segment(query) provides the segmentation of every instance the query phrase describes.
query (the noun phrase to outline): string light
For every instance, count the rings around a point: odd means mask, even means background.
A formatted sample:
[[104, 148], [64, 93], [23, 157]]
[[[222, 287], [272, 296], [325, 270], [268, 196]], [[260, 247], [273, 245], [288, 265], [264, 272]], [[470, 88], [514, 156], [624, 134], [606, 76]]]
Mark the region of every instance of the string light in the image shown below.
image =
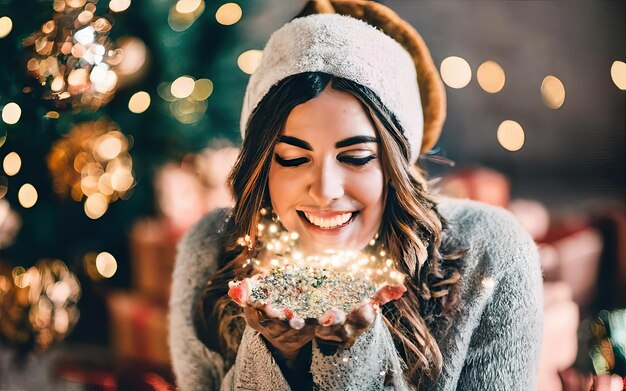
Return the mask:
[[215, 15], [216, 19], [220, 24], [228, 26], [237, 23], [241, 19], [242, 15], [242, 9], [238, 4], [234, 3], [226, 3], [219, 7]]
[[300, 247], [298, 242], [299, 238], [298, 233], [286, 231], [279, 222], [269, 219], [269, 212], [265, 208], [261, 212], [262, 219], [257, 227], [258, 233], [255, 242], [248, 234], [238, 239], [238, 245], [251, 249], [264, 256], [265, 262], [254, 257], [247, 259], [244, 263], [243, 268], [251, 267], [263, 273], [270, 273], [277, 267], [294, 266], [302, 268], [327, 269], [340, 273], [346, 273], [355, 278], [364, 280], [379, 288], [388, 285], [402, 285], [404, 281], [404, 275], [395, 269], [395, 262], [387, 256], [386, 252], [377, 241], [377, 236], [370, 241], [366, 249], [359, 251], [347, 251], [329, 250], [316, 254], [307, 254]]
[[138, 114], [142, 113], [146, 111], [150, 105], [151, 101], [150, 95], [146, 91], [141, 91], [132, 95], [129, 101], [128, 106], [130, 111], [134, 113]]
[[[53, 8], [56, 12], [53, 18], [42, 25], [40, 29], [24, 40], [24, 47], [32, 47], [32, 54], [27, 63], [27, 71], [46, 88], [43, 98], [52, 101], [57, 109], [71, 108], [96, 110], [111, 100], [117, 87], [118, 76], [114, 68], [123, 60], [123, 49], [116, 49], [107, 36], [113, 25], [106, 17], [96, 17], [96, 0], [85, 0], [83, 1], [54, 1]], [[112, 11], [127, 9], [131, 1], [113, 1], [109, 3]]]
[[6, 37], [11, 31], [13, 26], [13, 22], [8, 16], [4, 16], [0, 18], [0, 39]]
[[478, 67], [476, 76], [479, 84], [482, 89], [489, 93], [496, 93], [502, 90], [505, 84], [505, 73], [501, 66], [495, 61], [490, 60], [484, 62]]
[[440, 73], [445, 84], [452, 88], [459, 89], [465, 87], [471, 80], [472, 73], [470, 65], [465, 59], [455, 56], [450, 56], [443, 60], [440, 67]]
[[21, 108], [17, 103], [11, 102], [4, 106], [2, 113], [2, 120], [7, 124], [12, 125], [18, 122], [21, 116]]
[[238, 66], [243, 72], [247, 74], [251, 74], [255, 71], [258, 66], [261, 59], [262, 54], [262, 50], [249, 50], [244, 52], [238, 57], [237, 62]]
[[23, 208], [30, 208], [36, 204], [38, 198], [38, 194], [34, 186], [30, 184], [26, 183], [19, 189], [18, 195], [18, 199]]
[[97, 270], [100, 275], [105, 278], [111, 278], [116, 273], [117, 269], [117, 262], [115, 258], [110, 253], [106, 252], [100, 252], [96, 257], [95, 262]]
[[132, 159], [128, 151], [130, 147], [130, 142], [114, 123], [106, 119], [102, 119], [97, 121], [80, 123], [73, 126], [65, 137], [55, 142], [52, 146], [47, 161], [52, 178], [54, 191], [63, 196], [70, 195], [73, 200], [80, 202], [86, 196], [84, 211], [89, 218], [96, 219], [101, 217], [108, 209], [109, 204], [125, 196], [135, 183], [134, 176], [132, 172]]
[[544, 78], [540, 89], [543, 101], [545, 105], [552, 109], [556, 109], [560, 108], [563, 104], [565, 99], [565, 89], [563, 83], [556, 77], [552, 75], [549, 75]]
[[512, 152], [520, 150], [523, 146], [525, 141], [524, 130], [518, 122], [511, 120], [505, 120], [499, 125], [497, 132], [497, 138], [502, 147]]
[[621, 61], [614, 61], [611, 67], [611, 77], [615, 85], [621, 90], [626, 90], [626, 63]]
[[17, 174], [21, 168], [22, 162], [20, 156], [15, 152], [11, 152], [6, 155], [3, 161], [3, 168], [5, 173], [9, 176], [13, 176]]

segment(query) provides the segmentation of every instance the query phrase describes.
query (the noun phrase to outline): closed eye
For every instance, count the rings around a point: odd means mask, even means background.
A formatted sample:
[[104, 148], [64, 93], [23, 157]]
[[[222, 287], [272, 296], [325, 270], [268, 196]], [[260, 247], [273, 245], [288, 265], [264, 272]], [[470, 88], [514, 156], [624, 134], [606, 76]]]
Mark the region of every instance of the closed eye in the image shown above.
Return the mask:
[[274, 157], [276, 162], [280, 165], [286, 167], [296, 167], [308, 162], [309, 162], [310, 159], [306, 157], [291, 159], [284, 159], [277, 154], [275, 154]]
[[339, 156], [337, 159], [341, 162], [349, 165], [356, 166], [363, 166], [367, 164], [371, 161], [377, 158], [377, 156], [375, 155], [371, 155], [363, 157], [345, 156]]

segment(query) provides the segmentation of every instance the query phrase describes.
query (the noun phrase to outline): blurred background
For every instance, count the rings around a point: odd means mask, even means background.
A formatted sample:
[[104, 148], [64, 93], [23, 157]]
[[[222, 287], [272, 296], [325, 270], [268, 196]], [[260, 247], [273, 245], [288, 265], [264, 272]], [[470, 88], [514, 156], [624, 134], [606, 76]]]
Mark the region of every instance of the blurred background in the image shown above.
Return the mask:
[[[193, 0], [0, 0], [0, 389], [83, 390], [173, 390], [166, 339], [166, 312], [176, 242], [195, 221], [215, 207], [229, 206], [231, 199], [223, 181], [236, 157], [240, 141], [238, 120], [245, 87], [270, 33], [296, 15], [306, 1], [262, 0], [238, 2]], [[545, 315], [543, 351], [538, 390], [588, 389], [588, 374], [626, 376], [626, 181], [624, 156], [626, 147], [626, 3], [617, 1], [394, 1], [382, 1], [410, 22], [422, 34], [446, 85], [449, 113], [441, 138], [433, 151], [420, 161], [430, 172], [434, 191], [456, 197], [475, 199], [512, 210], [538, 243], [544, 271]]]

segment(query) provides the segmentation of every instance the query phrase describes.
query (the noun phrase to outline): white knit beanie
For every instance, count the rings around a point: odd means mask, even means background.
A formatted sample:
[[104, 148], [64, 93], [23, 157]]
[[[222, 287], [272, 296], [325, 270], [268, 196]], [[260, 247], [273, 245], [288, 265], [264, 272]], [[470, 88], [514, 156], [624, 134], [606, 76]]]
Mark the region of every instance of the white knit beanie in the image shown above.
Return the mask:
[[338, 14], [316, 14], [294, 19], [273, 33], [264, 49], [259, 66], [249, 79], [244, 100], [240, 122], [242, 138], [244, 138], [249, 117], [270, 88], [287, 77], [306, 72], [322, 72], [354, 81], [372, 90], [395, 116], [402, 127], [410, 146], [410, 161], [415, 162], [419, 156], [423, 133], [423, 115], [415, 67], [412, 57], [399, 43], [379, 30], [363, 21], [351, 17]]

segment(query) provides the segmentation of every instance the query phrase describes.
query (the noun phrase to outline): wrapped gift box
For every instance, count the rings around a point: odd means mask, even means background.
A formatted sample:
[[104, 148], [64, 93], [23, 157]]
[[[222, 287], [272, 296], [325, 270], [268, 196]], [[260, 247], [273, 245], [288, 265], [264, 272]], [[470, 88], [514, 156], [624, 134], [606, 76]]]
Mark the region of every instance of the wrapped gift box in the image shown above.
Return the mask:
[[111, 345], [118, 356], [159, 364], [168, 364], [170, 360], [167, 342], [167, 312], [166, 308], [142, 296], [131, 293], [116, 292], [107, 295], [106, 301], [110, 317], [110, 327]]

